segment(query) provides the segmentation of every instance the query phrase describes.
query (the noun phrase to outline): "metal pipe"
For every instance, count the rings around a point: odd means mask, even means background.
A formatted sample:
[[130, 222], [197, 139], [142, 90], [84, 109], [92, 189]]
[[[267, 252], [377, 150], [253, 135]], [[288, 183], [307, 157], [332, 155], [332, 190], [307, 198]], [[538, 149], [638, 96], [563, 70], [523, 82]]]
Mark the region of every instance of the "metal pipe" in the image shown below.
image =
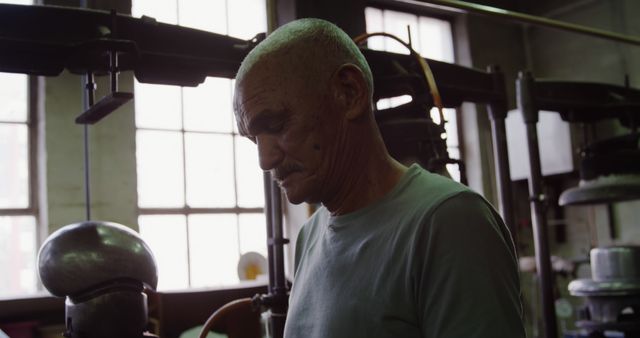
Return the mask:
[[522, 112], [526, 127], [526, 132], [530, 164], [529, 179], [529, 188], [535, 251], [537, 270], [540, 283], [543, 323], [543, 328], [546, 338], [557, 338], [557, 327], [553, 289], [553, 278], [551, 269], [550, 252], [548, 242], [548, 229], [545, 212], [545, 197], [542, 191], [542, 177], [539, 146], [537, 132], [538, 112], [532, 95], [534, 83], [530, 73], [520, 73], [516, 83], [518, 107]]
[[283, 227], [282, 198], [280, 189], [276, 182], [272, 180], [272, 187], [271, 189], [272, 201], [271, 201], [273, 210], [272, 215], [273, 219], [272, 224], [273, 231], [272, 232], [275, 250], [274, 254], [275, 272], [274, 284], [276, 293], [277, 292], [284, 290], [286, 294], [286, 281], [284, 267], [284, 261], [283, 244], [284, 246]]
[[[110, 67], [110, 87], [112, 92], [118, 92], [118, 75], [119, 71], [118, 67], [118, 52], [114, 50], [109, 51]], [[112, 23], [111, 24], [111, 38], [117, 39], [117, 15], [116, 11], [112, 9], [111, 12]]]
[[274, 264], [273, 260], [274, 254], [274, 249], [270, 242], [273, 237], [273, 217], [272, 196], [271, 191], [272, 185], [272, 181], [270, 173], [268, 171], [264, 171], [263, 174], [264, 191], [265, 199], [265, 216], [266, 220], [267, 240], [268, 278], [269, 282], [268, 287], [268, 291], [271, 295], [275, 286], [274, 281]]
[[267, 23], [267, 33], [269, 34], [278, 28], [278, 11], [277, 7], [278, 5], [277, 0], [268, 0], [266, 1]]
[[505, 122], [504, 118], [491, 119], [493, 148], [494, 150], [494, 156], [498, 180], [497, 185], [500, 203], [500, 211], [505, 222], [511, 233], [514, 243], [517, 243], [517, 231], [513, 209], [513, 200], [511, 187], [510, 170], [508, 155], [506, 131]]
[[[86, 219], [87, 221], [91, 220], [91, 203], [90, 180], [90, 170], [89, 147], [89, 130], [88, 124], [84, 124], [83, 129], [84, 137], [83, 141], [84, 151], [84, 169], [85, 191], [85, 204]], [[86, 112], [90, 107], [94, 105], [96, 85], [94, 81], [94, 75], [90, 70], [86, 75], [84, 87], [84, 111]], [[88, 0], [80, 0], [80, 8], [89, 8], [88, 4]]]
[[282, 200], [281, 191], [276, 182], [272, 180], [271, 195], [272, 211], [272, 236], [270, 245], [273, 247], [274, 279], [274, 284], [273, 291], [274, 301], [270, 309], [271, 311], [270, 321], [273, 338], [280, 338], [284, 336], [284, 329], [287, 312], [287, 287], [284, 266], [284, 252], [283, 248], [286, 241], [283, 236], [283, 229]]
[[[87, 221], [91, 220], [91, 195], [90, 172], [89, 137], [89, 129], [88, 124], [84, 124], [83, 128], [84, 168], [85, 192], [85, 207], [86, 219]], [[96, 85], [94, 81], [94, 76], [92, 72], [88, 72], [85, 77], [84, 92], [84, 110], [86, 111], [94, 105]]]
[[[268, 243], [269, 279], [269, 304], [266, 304], [269, 309], [269, 332], [268, 336], [272, 338], [282, 338], [284, 335], [284, 329], [286, 320], [288, 305], [288, 288], [285, 274], [284, 253], [284, 245], [289, 241], [283, 237], [283, 225], [282, 196], [280, 188], [272, 178], [269, 172], [265, 172], [265, 209], [267, 213]], [[267, 8], [267, 32], [271, 33], [278, 27], [277, 0], [267, 0], [266, 4]]]
[[497, 177], [497, 185], [500, 203], [500, 212], [506, 224], [510, 231], [517, 251], [517, 231], [513, 208], [513, 201], [509, 162], [505, 120], [507, 116], [506, 95], [506, 90], [504, 76], [499, 67], [495, 66], [490, 66], [488, 70], [493, 75], [494, 86], [502, 92], [504, 101], [494, 102], [488, 105], [491, 124], [492, 139]]
[[468, 2], [455, 0], [394, 0], [393, 3], [402, 5], [435, 8], [453, 8], [462, 10], [464, 12], [486, 15], [514, 21], [527, 23], [539, 26], [553, 28], [592, 36], [596, 37], [640, 46], [640, 37], [621, 34], [609, 31], [547, 18], [498, 8], [489, 6], [476, 4]]

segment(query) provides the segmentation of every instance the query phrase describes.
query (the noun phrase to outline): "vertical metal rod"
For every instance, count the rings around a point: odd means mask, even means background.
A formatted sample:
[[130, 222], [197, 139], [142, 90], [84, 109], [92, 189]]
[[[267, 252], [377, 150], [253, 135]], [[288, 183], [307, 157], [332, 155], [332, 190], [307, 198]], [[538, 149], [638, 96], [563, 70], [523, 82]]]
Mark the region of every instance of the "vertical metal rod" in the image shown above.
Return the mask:
[[513, 208], [510, 173], [506, 135], [505, 119], [492, 119], [491, 123], [494, 153], [498, 180], [497, 182], [500, 205], [500, 209], [502, 216], [510, 231], [515, 244], [517, 241], [517, 231]]
[[272, 180], [271, 194], [272, 198], [272, 233], [273, 237], [270, 244], [273, 246], [273, 263], [274, 267], [273, 290], [274, 302], [271, 308], [271, 316], [270, 320], [272, 330], [273, 338], [282, 338], [284, 334], [284, 329], [287, 311], [287, 288], [284, 267], [284, 252], [283, 248], [285, 241], [283, 234], [282, 200], [281, 191], [276, 182]]
[[272, 206], [273, 210], [272, 215], [273, 219], [272, 222], [274, 245], [274, 261], [275, 269], [274, 284], [276, 292], [284, 290], [286, 291], [286, 281], [284, 269], [284, 259], [283, 246], [284, 244], [283, 229], [282, 198], [280, 189], [276, 182], [272, 180], [272, 186], [271, 190], [272, 200]]
[[[83, 127], [84, 137], [83, 141], [84, 153], [84, 169], [85, 191], [85, 205], [86, 219], [87, 221], [91, 220], [91, 196], [90, 173], [89, 141], [89, 130], [88, 124], [84, 124]], [[86, 112], [94, 103], [95, 99], [95, 93], [96, 85], [95, 87], [94, 77], [92, 72], [88, 72], [85, 77], [84, 94], [84, 108]]]
[[517, 230], [513, 208], [513, 201], [508, 153], [505, 120], [507, 116], [506, 98], [506, 91], [503, 73], [497, 66], [490, 66], [488, 70], [493, 76], [494, 82], [494, 86], [504, 93], [504, 101], [498, 102], [494, 102], [488, 106], [491, 120], [492, 136], [495, 164], [498, 178], [497, 185], [500, 203], [500, 212], [505, 222], [511, 233], [515, 245], [517, 242]]
[[270, 173], [266, 170], [263, 174], [264, 191], [265, 199], [265, 215], [266, 221], [267, 239], [267, 243], [268, 275], [269, 279], [268, 292], [271, 294], [274, 288], [274, 275], [275, 277], [274, 268], [274, 264], [273, 260], [274, 254], [274, 249], [270, 242], [272, 241], [273, 237], [273, 225], [272, 227], [273, 219], [272, 194], [271, 193], [272, 181]]
[[[112, 50], [109, 52], [110, 62], [110, 70], [111, 92], [118, 92], [118, 55], [117, 51]], [[116, 11], [112, 9], [110, 13], [112, 21], [111, 26], [111, 38], [117, 38], [117, 15]]]
[[557, 338], [557, 326], [553, 290], [553, 278], [551, 268], [547, 224], [545, 212], [545, 197], [542, 191], [542, 177], [538, 138], [537, 133], [538, 111], [535, 105], [533, 96], [534, 82], [530, 73], [521, 73], [517, 81], [517, 95], [518, 107], [522, 112], [526, 127], [526, 132], [530, 164], [529, 183], [530, 200], [532, 217], [537, 272], [540, 282], [543, 323], [545, 338]]
[[540, 281], [544, 324], [545, 337], [550, 338], [556, 337], [557, 333], [557, 329], [553, 291], [553, 278], [551, 269], [548, 239], [548, 229], [545, 212], [545, 197], [541, 190], [541, 178], [539, 152], [537, 134], [537, 129], [535, 124], [527, 124], [527, 135], [531, 166], [531, 176], [529, 179], [530, 203], [531, 205], [537, 269]]
[[[282, 207], [282, 199], [280, 189], [272, 179], [269, 172], [264, 172], [265, 200], [265, 208], [267, 215], [268, 258], [269, 266], [269, 298], [271, 299], [269, 320], [270, 332], [270, 338], [283, 338], [288, 304], [288, 290], [287, 283], [284, 271], [284, 253], [283, 246], [287, 241], [283, 238]], [[268, 33], [273, 32], [278, 26], [277, 5], [277, 0], [267, 0], [266, 3], [268, 17], [267, 28]]]

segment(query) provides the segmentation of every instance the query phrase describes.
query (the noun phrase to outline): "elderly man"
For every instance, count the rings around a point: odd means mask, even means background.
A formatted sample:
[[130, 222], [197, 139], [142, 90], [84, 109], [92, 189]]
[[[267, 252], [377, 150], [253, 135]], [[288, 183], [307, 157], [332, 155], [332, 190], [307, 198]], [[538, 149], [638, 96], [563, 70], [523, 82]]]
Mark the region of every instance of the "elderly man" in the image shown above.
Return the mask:
[[389, 156], [375, 123], [372, 99], [373, 83], [369, 66], [357, 47], [343, 31], [322, 19], [303, 19], [288, 24], [275, 31], [245, 58], [237, 75], [234, 106], [240, 133], [257, 144], [261, 169], [270, 170], [292, 203], [323, 203], [321, 207], [303, 227], [297, 240], [294, 281], [284, 336], [294, 338], [380, 337], [399, 338], [423, 337], [440, 338], [460, 337], [513, 338], [524, 337], [516, 258], [513, 244], [507, 229], [495, 211], [483, 198], [450, 179], [430, 173], [416, 165], [407, 168]]

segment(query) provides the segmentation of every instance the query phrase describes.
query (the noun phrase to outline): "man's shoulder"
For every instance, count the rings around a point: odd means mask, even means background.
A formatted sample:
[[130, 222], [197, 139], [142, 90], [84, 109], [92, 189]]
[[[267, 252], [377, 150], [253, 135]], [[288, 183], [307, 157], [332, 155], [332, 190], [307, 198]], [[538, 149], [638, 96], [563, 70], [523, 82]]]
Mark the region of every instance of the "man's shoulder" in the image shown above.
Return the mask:
[[323, 224], [327, 224], [330, 217], [329, 211], [323, 206], [319, 206], [311, 216], [301, 225], [299, 236], [307, 238], [311, 236], [315, 236], [316, 232], [321, 228]]
[[445, 201], [464, 193], [477, 194], [466, 186], [447, 177], [438, 174], [432, 173], [414, 164], [410, 169], [411, 178], [398, 196], [398, 203], [402, 205], [412, 206], [426, 212], [432, 210]]

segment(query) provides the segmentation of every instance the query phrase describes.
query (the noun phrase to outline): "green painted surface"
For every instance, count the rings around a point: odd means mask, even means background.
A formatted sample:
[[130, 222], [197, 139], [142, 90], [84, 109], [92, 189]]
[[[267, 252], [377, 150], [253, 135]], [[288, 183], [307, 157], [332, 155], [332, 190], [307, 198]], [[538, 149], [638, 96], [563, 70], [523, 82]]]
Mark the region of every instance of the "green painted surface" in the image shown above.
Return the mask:
[[[45, 79], [45, 90], [46, 185], [49, 233], [65, 225], [85, 220], [84, 167], [83, 142], [83, 126], [75, 124], [74, 119], [82, 110], [82, 77], [74, 74], [65, 73], [61, 76]], [[92, 210], [92, 219], [117, 222], [137, 229], [137, 206], [135, 151], [135, 125], [133, 102], [129, 102], [95, 125], [89, 126], [90, 144], [90, 163]], [[133, 82], [131, 74], [121, 75], [120, 90], [131, 91]], [[96, 96], [96, 100], [104, 96], [107, 85], [104, 78], [99, 78], [98, 85], [99, 90]]]

